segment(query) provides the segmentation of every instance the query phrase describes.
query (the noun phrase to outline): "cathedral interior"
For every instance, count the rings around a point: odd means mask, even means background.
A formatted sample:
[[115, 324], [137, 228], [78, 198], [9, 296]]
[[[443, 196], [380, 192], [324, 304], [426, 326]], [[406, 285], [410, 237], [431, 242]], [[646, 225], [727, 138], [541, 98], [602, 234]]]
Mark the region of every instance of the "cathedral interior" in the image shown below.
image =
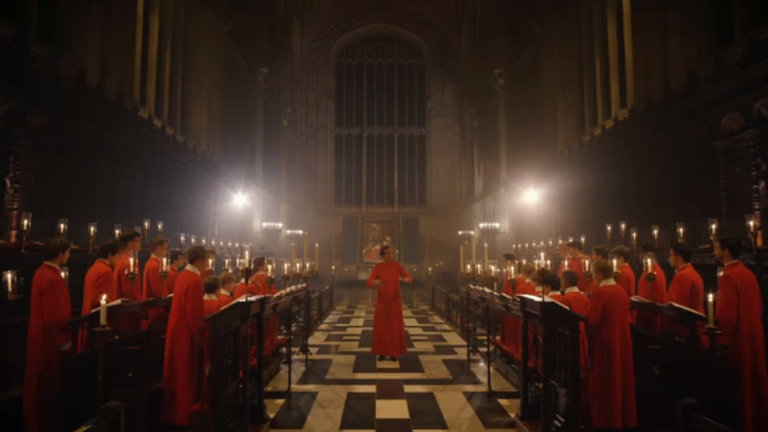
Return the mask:
[[[250, 320], [279, 316], [283, 345], [251, 365], [252, 382], [230, 371], [245, 343], [246, 323], [212, 359], [211, 400], [209, 419], [178, 430], [161, 421], [165, 330], [128, 335], [101, 334], [97, 349], [68, 358], [62, 391], [69, 417], [57, 430], [129, 431], [210, 430], [332, 431], [489, 430], [591, 431], [579, 408], [589, 396], [574, 389], [568, 365], [580, 364], [562, 338], [578, 341], [579, 325], [524, 335], [541, 343], [511, 354], [500, 345], [506, 313], [531, 328], [546, 328], [543, 307], [500, 297], [510, 277], [503, 253], [516, 254], [513, 273], [532, 261], [546, 270], [569, 265], [563, 245], [579, 241], [587, 257], [595, 246], [628, 247], [636, 274], [644, 273], [645, 244], [658, 249], [658, 267], [671, 282], [676, 270], [668, 263], [672, 244], [687, 244], [707, 295], [717, 295], [721, 266], [715, 257], [716, 239], [724, 233], [743, 242], [742, 260], [758, 279], [762, 349], [768, 322], [768, 277], [762, 218], [768, 202], [768, 0], [3, 0], [0, 4], [0, 173], [5, 181], [0, 247], [1, 299], [0, 423], [12, 430], [46, 430], [24, 425], [23, 391], [35, 272], [43, 262], [44, 240], [63, 236], [73, 245], [66, 278], [71, 297], [71, 331], [75, 338], [87, 315], [85, 274], [96, 259], [98, 246], [135, 227], [142, 240], [138, 263], [148, 262], [154, 236], [166, 237], [172, 250], [201, 246], [216, 253], [210, 270], [242, 272], [256, 256], [266, 257], [283, 297], [252, 305]], [[637, 422], [628, 430], [714, 432], [766, 430], [720, 420], [716, 393], [706, 381], [727, 354], [671, 339], [652, 339], [633, 325]], [[377, 292], [363, 287], [387, 246], [414, 280], [401, 290], [408, 353], [391, 363], [371, 353]], [[674, 358], [697, 366], [684, 375]], [[696, 309], [707, 316], [704, 295]]]

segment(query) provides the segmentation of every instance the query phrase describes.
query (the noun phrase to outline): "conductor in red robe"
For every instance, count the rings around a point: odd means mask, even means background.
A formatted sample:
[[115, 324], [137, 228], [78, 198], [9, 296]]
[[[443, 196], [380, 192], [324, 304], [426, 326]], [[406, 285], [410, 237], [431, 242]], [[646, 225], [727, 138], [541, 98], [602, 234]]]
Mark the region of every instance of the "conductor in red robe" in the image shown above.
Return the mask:
[[381, 262], [375, 266], [368, 280], [368, 287], [378, 289], [374, 320], [372, 352], [377, 355], [379, 360], [389, 359], [395, 361], [400, 356], [407, 352], [407, 346], [405, 334], [405, 328], [402, 309], [402, 297], [400, 287], [400, 282], [412, 283], [413, 278], [399, 262], [393, 260], [391, 247], [383, 246], [380, 250]]
[[727, 347], [726, 364], [727, 380], [732, 387], [726, 394], [734, 404], [725, 404], [735, 407], [735, 423], [739, 429], [747, 432], [768, 430], [768, 373], [766, 369], [766, 354], [765, 337], [762, 323], [763, 311], [763, 301], [756, 277], [739, 259], [742, 247], [738, 240], [722, 238], [717, 241], [714, 248], [716, 257], [725, 267], [719, 285], [716, 316], [722, 334], [717, 341]]
[[68, 321], [71, 317], [71, 302], [69, 289], [61, 274], [60, 266], [67, 263], [70, 255], [71, 244], [63, 238], [45, 240], [44, 247], [44, 263], [36, 272], [33, 279], [28, 332], [26, 366], [23, 393], [23, 416], [28, 432], [58, 431], [62, 429], [63, 413], [60, 408], [61, 402], [59, 398], [63, 364], [66, 355], [74, 351]]
[[617, 285], [613, 278], [612, 265], [606, 261], [598, 261], [593, 266], [593, 274], [599, 286], [592, 292], [587, 313], [587, 328], [589, 351], [589, 358], [591, 369], [588, 402], [590, 406], [592, 424], [595, 428], [608, 429], [623, 429], [637, 426], [637, 417], [635, 395], [635, 383], [632, 340], [630, 330], [630, 317], [629, 298], [623, 288]]
[[[86, 274], [82, 312], [82, 317], [90, 314], [92, 310], [100, 306], [101, 299], [105, 294], [107, 303], [117, 300], [119, 298], [116, 287], [116, 282], [113, 269], [119, 259], [122, 245], [119, 241], [113, 240], [100, 245], [98, 251], [98, 257]], [[82, 352], [90, 348], [90, 330], [89, 323], [84, 323], [81, 327], [78, 342], [78, 352]]]
[[[161, 273], [163, 269], [163, 259], [167, 259], [169, 247], [169, 240], [162, 237], [157, 237], [152, 240], [151, 247], [152, 254], [145, 265], [143, 275], [142, 301], [154, 298], [162, 298], [168, 295], [167, 281], [162, 277]], [[148, 328], [167, 323], [168, 313], [164, 308], [157, 308], [149, 312], [149, 318], [142, 323], [143, 330], [147, 330]]]
[[189, 263], [177, 279], [167, 330], [164, 364], [164, 402], [161, 420], [165, 423], [180, 426], [189, 426], [191, 421], [190, 410], [199, 397], [199, 385], [201, 378], [203, 360], [201, 354], [205, 336], [204, 322], [203, 281], [200, 276], [200, 272], [207, 264], [207, 251], [199, 246], [192, 246], [188, 251], [187, 256]]

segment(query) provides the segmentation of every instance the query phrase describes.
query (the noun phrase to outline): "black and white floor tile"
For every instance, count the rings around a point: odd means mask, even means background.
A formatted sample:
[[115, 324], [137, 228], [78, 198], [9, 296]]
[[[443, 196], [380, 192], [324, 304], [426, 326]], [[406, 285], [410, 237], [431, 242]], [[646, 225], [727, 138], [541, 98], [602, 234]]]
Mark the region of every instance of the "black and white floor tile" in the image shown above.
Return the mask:
[[468, 365], [466, 358], [466, 345], [463, 339], [413, 295], [405, 294], [403, 308], [409, 352], [396, 361], [379, 361], [371, 352], [375, 292], [361, 287], [336, 291], [337, 306], [310, 340], [310, 352], [308, 367], [304, 368], [304, 357], [295, 357], [292, 372], [292, 393], [286, 393], [288, 378], [287, 366], [267, 387], [267, 407], [272, 419], [271, 430], [316, 432], [337, 431], [507, 431], [515, 429], [515, 415], [519, 406], [519, 392], [495, 370], [492, 374], [493, 394], [488, 394], [485, 366], [476, 355]]

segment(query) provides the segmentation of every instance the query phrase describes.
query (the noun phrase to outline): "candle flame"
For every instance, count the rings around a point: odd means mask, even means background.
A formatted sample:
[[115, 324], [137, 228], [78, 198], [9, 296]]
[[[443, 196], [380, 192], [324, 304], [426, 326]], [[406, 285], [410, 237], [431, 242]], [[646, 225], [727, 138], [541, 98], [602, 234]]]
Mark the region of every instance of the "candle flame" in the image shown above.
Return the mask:
[[101, 298], [101, 300], [102, 302], [106, 302], [107, 296], [106, 294], [103, 294]]

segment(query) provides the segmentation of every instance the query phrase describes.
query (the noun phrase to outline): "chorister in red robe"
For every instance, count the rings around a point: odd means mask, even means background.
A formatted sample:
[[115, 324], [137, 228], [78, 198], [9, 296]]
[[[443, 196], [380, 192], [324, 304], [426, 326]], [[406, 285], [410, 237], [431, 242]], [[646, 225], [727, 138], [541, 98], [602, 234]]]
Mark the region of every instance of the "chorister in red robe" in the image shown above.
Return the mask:
[[[264, 335], [265, 345], [265, 351], [268, 355], [272, 353], [273, 349], [279, 344], [279, 316], [276, 314], [272, 314], [265, 322], [265, 331]], [[270, 284], [268, 274], [263, 271], [258, 271], [255, 276], [255, 281], [257, 288], [258, 295], [276, 295], [278, 291], [274, 283]]]
[[626, 263], [621, 266], [618, 279], [616, 282], [619, 286], [623, 288], [628, 297], [636, 296], [636, 278], [634, 272], [630, 266]]
[[[638, 282], [638, 295], [643, 298], [652, 302], [663, 304], [667, 302], [667, 282], [665, 273], [658, 266], [654, 274], [656, 279], [652, 282], [647, 280], [648, 274], [647, 270], [642, 274]], [[657, 314], [653, 314], [637, 312], [635, 318], [635, 324], [639, 327], [656, 332], [663, 331], [663, 318]]]
[[[165, 296], [167, 291], [167, 285], [161, 276], [162, 266], [162, 261], [159, 257], [152, 255], [145, 265], [144, 270], [143, 281], [142, 300], [154, 298], [161, 298]], [[142, 326], [144, 330], [156, 325], [166, 323], [168, 318], [168, 312], [162, 308], [150, 310], [148, 319], [142, 322]]]
[[752, 272], [740, 261], [732, 261], [726, 265], [720, 281], [717, 303], [717, 318], [722, 334], [718, 341], [728, 347], [726, 362], [729, 376], [738, 390], [736, 395], [738, 405], [741, 409], [739, 424], [741, 430], [747, 432], [768, 430], [768, 372], [766, 372], [766, 349], [762, 319], [763, 315], [763, 301], [757, 280]]
[[71, 303], [69, 289], [57, 265], [46, 262], [36, 271], [33, 280], [28, 333], [26, 367], [23, 394], [23, 413], [28, 432], [55, 431], [61, 429], [61, 420], [59, 408], [59, 396], [62, 368], [64, 360], [64, 352], [72, 348], [71, 334], [68, 321], [71, 317]]
[[200, 352], [204, 342], [205, 332], [204, 325], [203, 281], [197, 268], [189, 264], [177, 279], [168, 325], [164, 364], [164, 403], [162, 417], [163, 422], [180, 426], [190, 425], [190, 410], [198, 397], [202, 360]]
[[[578, 287], [570, 287], [565, 289], [564, 294], [559, 301], [571, 309], [575, 313], [583, 316], [587, 316], [590, 301], [588, 296], [578, 289]], [[588, 353], [588, 346], [585, 323], [581, 323], [581, 347], [580, 349], [582, 370], [587, 371], [589, 370]]]
[[231, 293], [222, 289], [221, 288], [217, 294], [217, 298], [222, 308], [227, 305], [233, 301], [233, 298]]
[[618, 429], [637, 426], [637, 418], [635, 398], [635, 383], [632, 342], [630, 331], [630, 314], [629, 299], [624, 290], [611, 279], [602, 281], [592, 294], [587, 313], [588, 324], [587, 328], [590, 368], [589, 398], [592, 425], [597, 428]]
[[[677, 272], [670, 284], [667, 298], [668, 302], [673, 302], [697, 311], [703, 314], [704, 310], [703, 302], [704, 298], [704, 284], [701, 277], [691, 264], [685, 264], [676, 270]], [[672, 329], [679, 335], [683, 337], [688, 337], [691, 330], [687, 327], [678, 323], [671, 323]], [[699, 337], [703, 346], [708, 346], [708, 341], [702, 332]]]
[[174, 293], [175, 284], [178, 278], [179, 274], [179, 270], [174, 266], [170, 266], [169, 271], [169, 275], [167, 281], [166, 280], [167, 294], [169, 295]]
[[376, 355], [390, 357], [399, 357], [407, 352], [407, 346], [402, 308], [402, 296], [400, 286], [400, 278], [406, 278], [412, 281], [412, 277], [399, 262], [391, 260], [376, 264], [368, 280], [368, 287], [374, 288], [374, 281], [380, 280], [381, 284], [378, 289], [374, 321], [372, 352]]
[[[84, 299], [82, 310], [82, 317], [90, 314], [92, 310], [100, 306], [100, 302], [103, 295], [107, 295], [106, 301], [110, 302], [118, 299], [115, 275], [112, 268], [106, 259], [98, 258], [88, 271], [85, 278]], [[78, 352], [82, 352], [90, 348], [90, 329], [88, 323], [84, 323], [81, 328], [78, 340]]]

